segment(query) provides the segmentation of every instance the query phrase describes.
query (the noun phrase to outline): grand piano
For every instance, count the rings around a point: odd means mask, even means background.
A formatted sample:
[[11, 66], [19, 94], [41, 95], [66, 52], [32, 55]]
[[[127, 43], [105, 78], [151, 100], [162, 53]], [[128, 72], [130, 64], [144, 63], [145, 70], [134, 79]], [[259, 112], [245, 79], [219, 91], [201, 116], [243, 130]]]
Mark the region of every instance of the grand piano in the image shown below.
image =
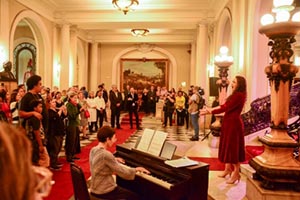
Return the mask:
[[116, 146], [116, 156], [123, 158], [128, 166], [134, 167], [141, 166], [146, 168], [152, 173], [149, 175], [141, 173], [137, 173], [134, 180], [125, 180], [118, 176], [117, 177], [117, 184], [139, 194], [142, 200], [207, 200], [208, 184], [208, 178], [209, 164], [199, 162], [197, 165], [187, 167], [175, 168], [164, 163], [165, 159], [131, 148], [127, 143]]

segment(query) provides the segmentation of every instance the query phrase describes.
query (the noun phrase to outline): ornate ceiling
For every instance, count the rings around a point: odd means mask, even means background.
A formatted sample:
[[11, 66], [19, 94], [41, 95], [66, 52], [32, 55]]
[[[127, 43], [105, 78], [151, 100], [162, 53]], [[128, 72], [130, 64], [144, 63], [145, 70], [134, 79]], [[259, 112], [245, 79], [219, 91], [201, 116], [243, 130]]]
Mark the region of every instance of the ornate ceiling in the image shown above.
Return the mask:
[[[114, 8], [110, 0], [17, 0], [17, 1], [53, 22], [60, 24], [69, 24], [78, 31], [78, 35], [83, 39], [89, 41], [95, 41], [103, 43], [135, 43], [139, 42], [172, 43], [177, 43], [186, 44], [192, 42], [195, 38], [198, 24], [213, 22], [219, 15], [222, 9], [228, 0], [139, 0], [140, 4], [134, 12], [130, 12], [126, 15]], [[147, 28], [151, 32], [145, 37], [133, 37], [130, 31], [134, 28]]]

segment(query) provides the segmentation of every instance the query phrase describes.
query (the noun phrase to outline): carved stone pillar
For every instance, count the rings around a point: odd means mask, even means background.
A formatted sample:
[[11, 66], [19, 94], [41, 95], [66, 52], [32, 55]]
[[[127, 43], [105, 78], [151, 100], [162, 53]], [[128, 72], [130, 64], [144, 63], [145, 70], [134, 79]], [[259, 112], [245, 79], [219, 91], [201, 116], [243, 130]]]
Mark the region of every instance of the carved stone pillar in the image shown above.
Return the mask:
[[[219, 104], [221, 105], [225, 103], [227, 96], [227, 91], [229, 84], [228, 77], [228, 73], [229, 67], [233, 64], [231, 56], [227, 56], [228, 51], [228, 47], [221, 47], [220, 50], [220, 55], [215, 57], [215, 64], [218, 68], [219, 74], [219, 78], [217, 81], [218, 88], [219, 92]], [[215, 114], [216, 120], [213, 124], [211, 124], [210, 128], [212, 135], [216, 137], [220, 136], [221, 127], [221, 123], [223, 115], [224, 114], [217, 114], [216, 116]]]
[[290, 92], [292, 81], [298, 70], [296, 66], [290, 61], [293, 51], [290, 45], [296, 41], [294, 37], [300, 28], [300, 23], [292, 23], [286, 22], [284, 23], [277, 23], [265, 26], [260, 29], [260, 33], [264, 34], [270, 39], [268, 45], [272, 47], [270, 54], [269, 54], [272, 60], [271, 64], [265, 68], [265, 71], [269, 80], [271, 91], [271, 132], [260, 138], [260, 141], [264, 144], [265, 150], [262, 154], [251, 159], [249, 163], [256, 171], [254, 178], [262, 181], [262, 186], [268, 189], [279, 188], [287, 183], [294, 186], [294, 189], [299, 189], [300, 185], [300, 162], [293, 157], [293, 151], [299, 144], [287, 134], [287, 125], [289, 106]]

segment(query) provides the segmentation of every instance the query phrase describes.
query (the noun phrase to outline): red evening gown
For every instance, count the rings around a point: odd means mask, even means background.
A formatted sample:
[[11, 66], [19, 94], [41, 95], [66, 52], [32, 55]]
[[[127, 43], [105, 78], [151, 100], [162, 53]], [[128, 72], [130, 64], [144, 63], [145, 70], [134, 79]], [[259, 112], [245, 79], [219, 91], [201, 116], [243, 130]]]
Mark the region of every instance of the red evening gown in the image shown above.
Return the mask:
[[235, 92], [234, 94], [230, 96], [224, 104], [220, 106], [220, 108], [213, 111], [212, 114], [216, 114], [225, 112], [222, 122], [219, 150], [219, 154], [218, 156], [220, 161], [224, 163], [236, 163], [245, 161], [244, 133], [244, 125], [241, 117], [241, 113], [245, 103], [246, 99], [246, 93], [239, 92]]

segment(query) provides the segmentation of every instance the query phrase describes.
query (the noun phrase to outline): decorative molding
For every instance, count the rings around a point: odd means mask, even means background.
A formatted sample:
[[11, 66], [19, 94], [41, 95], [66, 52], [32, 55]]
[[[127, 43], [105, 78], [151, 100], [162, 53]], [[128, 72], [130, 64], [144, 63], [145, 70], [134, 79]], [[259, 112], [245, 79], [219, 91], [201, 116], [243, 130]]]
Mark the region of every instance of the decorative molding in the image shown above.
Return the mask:
[[153, 50], [155, 47], [155, 45], [146, 43], [141, 43], [143, 44], [137, 44], [136, 46], [137, 50], [143, 53], [147, 53], [153, 51]]

